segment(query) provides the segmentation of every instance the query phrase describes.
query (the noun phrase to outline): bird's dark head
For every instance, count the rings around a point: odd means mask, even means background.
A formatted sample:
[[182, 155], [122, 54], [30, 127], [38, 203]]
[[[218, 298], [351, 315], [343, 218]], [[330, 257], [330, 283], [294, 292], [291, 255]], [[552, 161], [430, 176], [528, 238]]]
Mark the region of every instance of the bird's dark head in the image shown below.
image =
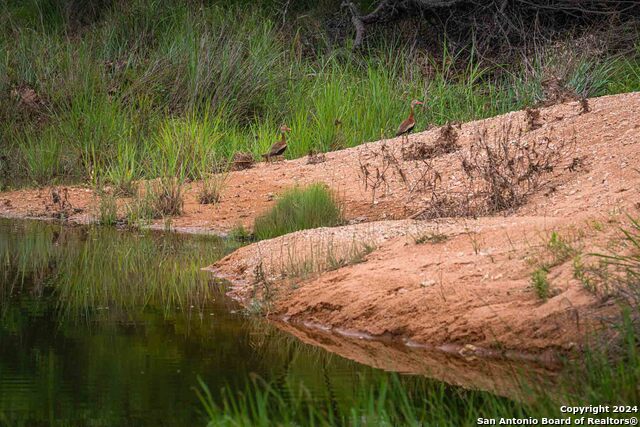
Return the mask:
[[280, 131], [284, 133], [287, 132], [291, 131], [291, 129], [285, 124], [284, 124], [280, 127]]

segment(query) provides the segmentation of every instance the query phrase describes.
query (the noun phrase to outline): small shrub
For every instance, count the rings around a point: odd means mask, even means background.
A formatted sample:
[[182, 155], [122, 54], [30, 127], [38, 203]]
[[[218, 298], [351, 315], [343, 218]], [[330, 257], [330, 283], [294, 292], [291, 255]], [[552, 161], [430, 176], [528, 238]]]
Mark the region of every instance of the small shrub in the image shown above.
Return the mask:
[[550, 291], [550, 285], [547, 277], [548, 271], [545, 267], [541, 267], [534, 271], [531, 278], [531, 282], [537, 295], [540, 299], [545, 300], [549, 297]]
[[145, 191], [135, 195], [132, 201], [126, 208], [125, 220], [130, 225], [138, 225], [153, 219], [158, 219], [168, 216], [181, 215], [183, 207], [183, 197], [181, 183], [177, 178], [168, 177], [166, 178], [161, 178], [154, 182], [146, 184]]
[[153, 188], [152, 198], [153, 218], [160, 218], [166, 216], [176, 216], [182, 213], [184, 201], [183, 202], [182, 187], [180, 182], [177, 178], [171, 177], [163, 177], [158, 180], [152, 188]]
[[343, 209], [335, 195], [323, 184], [314, 184], [304, 188], [294, 188], [284, 193], [275, 206], [268, 212], [256, 218], [254, 226], [254, 234], [258, 240], [276, 237], [296, 231], [326, 226], [334, 226], [343, 223]]
[[199, 193], [198, 194], [198, 200], [200, 204], [214, 204], [220, 201], [228, 176], [228, 172], [223, 172], [215, 174], [203, 176]]
[[519, 134], [512, 134], [512, 122], [507, 122], [496, 133], [491, 134], [485, 129], [480, 131], [471, 145], [468, 155], [462, 156], [461, 165], [468, 181], [467, 185], [479, 200], [479, 210], [486, 211], [477, 213], [489, 214], [502, 211], [516, 209], [525, 203], [527, 199], [544, 185], [547, 177], [563, 159], [569, 146], [565, 141], [560, 139], [554, 143], [548, 135], [527, 142], [522, 140]]
[[568, 243], [566, 239], [564, 238], [558, 233], [554, 231], [551, 234], [551, 236], [547, 244], [547, 247], [551, 253], [553, 259], [547, 267], [552, 267], [563, 263], [578, 254], [578, 251]]

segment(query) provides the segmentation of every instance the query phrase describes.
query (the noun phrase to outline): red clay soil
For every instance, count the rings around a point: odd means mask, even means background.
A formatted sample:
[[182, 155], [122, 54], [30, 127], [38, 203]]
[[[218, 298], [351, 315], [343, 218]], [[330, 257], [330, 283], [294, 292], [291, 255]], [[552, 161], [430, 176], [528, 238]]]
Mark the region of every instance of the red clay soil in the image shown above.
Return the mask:
[[[572, 150], [553, 172], [550, 182], [516, 211], [505, 216], [431, 221], [406, 220], [424, 208], [426, 198], [409, 192], [399, 176], [390, 176], [373, 199], [371, 190], [364, 187], [360, 165], [365, 161], [380, 166], [370, 155], [385, 144], [392, 153], [399, 153], [401, 140], [380, 141], [328, 154], [324, 163], [309, 165], [306, 159], [258, 165], [252, 169], [231, 173], [221, 202], [210, 207], [197, 204], [197, 182], [187, 192], [184, 215], [172, 219], [172, 226], [181, 231], [224, 232], [239, 224], [250, 226], [257, 215], [269, 209], [280, 191], [298, 184], [325, 182], [345, 201], [347, 219], [355, 224], [337, 228], [308, 231], [244, 247], [209, 268], [234, 283], [233, 295], [249, 306], [264, 290], [264, 283], [256, 283], [256, 273], [261, 269], [274, 296], [269, 315], [300, 325], [316, 326], [340, 333], [389, 337], [414, 345], [428, 345], [465, 351], [526, 351], [540, 354], [557, 349], [570, 349], [583, 342], [585, 335], [598, 328], [618, 311], [614, 302], [596, 296], [574, 278], [571, 260], [564, 260], [550, 270], [551, 298], [541, 300], [531, 287], [531, 275], [542, 258], [551, 256], [545, 245], [554, 229], [586, 252], [612, 238], [626, 213], [635, 213], [640, 203], [640, 92], [589, 100], [590, 112], [582, 113], [580, 103], [574, 102], [541, 109], [539, 129], [529, 130], [525, 111], [464, 124], [457, 130], [461, 151], [466, 152], [480, 129], [500, 130], [506, 122], [523, 134], [523, 141], [545, 138], [568, 143]], [[48, 188], [0, 193], [0, 215], [12, 217], [45, 217], [57, 214]], [[458, 152], [437, 156], [432, 165], [441, 173], [441, 186], [455, 192], [463, 190]], [[96, 196], [87, 188], [69, 188], [69, 200], [77, 211], [69, 220], [88, 223], [95, 215]], [[411, 142], [433, 143], [440, 135], [439, 128], [411, 136]], [[446, 241], [416, 244], [415, 239], [427, 233], [447, 235]], [[402, 160], [410, 179], [420, 171]], [[377, 247], [365, 257], [364, 244]], [[345, 261], [337, 264], [328, 260], [337, 256]]]

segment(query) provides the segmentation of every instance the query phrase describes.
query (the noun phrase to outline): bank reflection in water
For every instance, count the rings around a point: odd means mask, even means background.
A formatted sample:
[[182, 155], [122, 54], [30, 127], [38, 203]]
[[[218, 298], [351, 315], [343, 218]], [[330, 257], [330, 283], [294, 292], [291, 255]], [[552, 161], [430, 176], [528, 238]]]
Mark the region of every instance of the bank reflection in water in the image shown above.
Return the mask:
[[[309, 391], [310, 399], [330, 400], [332, 404], [348, 407], [363, 382], [376, 382], [388, 374], [305, 343], [258, 318], [245, 316], [240, 308], [224, 297], [219, 285], [201, 270], [233, 249], [228, 242], [212, 237], [182, 236], [173, 234], [129, 232], [103, 228], [69, 227], [35, 222], [0, 220], [0, 425], [173, 425], [199, 425], [203, 423], [203, 414], [193, 389], [199, 375], [215, 395], [222, 387], [243, 388], [249, 378], [257, 375], [276, 385], [284, 396], [302, 383]], [[428, 382], [432, 380], [415, 377], [411, 381]]]

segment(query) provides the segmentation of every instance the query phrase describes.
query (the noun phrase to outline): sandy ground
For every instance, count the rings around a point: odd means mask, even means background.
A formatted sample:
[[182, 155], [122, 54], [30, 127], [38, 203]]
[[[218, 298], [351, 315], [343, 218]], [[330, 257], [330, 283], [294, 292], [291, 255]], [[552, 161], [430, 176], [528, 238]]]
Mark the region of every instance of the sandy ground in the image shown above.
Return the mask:
[[[457, 131], [462, 152], [467, 149], [480, 129], [498, 130], [508, 123], [528, 141], [543, 138], [566, 142], [572, 147], [564, 162], [554, 170], [549, 182], [519, 209], [504, 216], [417, 221], [410, 219], [424, 207], [426, 198], [412, 193], [397, 175], [391, 174], [375, 195], [364, 186], [361, 163], [381, 164], [372, 154], [384, 144], [393, 154], [400, 151], [401, 139], [382, 141], [327, 154], [325, 163], [309, 165], [306, 159], [256, 165], [253, 169], [231, 173], [221, 202], [210, 207], [196, 203], [197, 183], [190, 184], [185, 201], [185, 214], [171, 220], [177, 231], [224, 233], [239, 224], [250, 226], [256, 216], [271, 207], [279, 192], [294, 185], [323, 181], [344, 199], [349, 226], [306, 231], [246, 246], [208, 268], [234, 285], [231, 294], [248, 306], [268, 292], [268, 315], [293, 325], [311, 327], [346, 335], [380, 337], [411, 345], [426, 345], [441, 349], [484, 354], [534, 353], [542, 356], [556, 350], [574, 348], [618, 312], [615, 303], [595, 296], [573, 277], [571, 261], [561, 263], [549, 272], [552, 297], [545, 301], [537, 297], [529, 281], [537, 258], [548, 256], [544, 245], [555, 230], [586, 251], [600, 246], [616, 232], [624, 212], [638, 212], [640, 198], [640, 92], [589, 100], [590, 111], [583, 114], [577, 102], [542, 109], [538, 129], [529, 131], [524, 111], [461, 125]], [[7, 217], [49, 217], [57, 215], [50, 188], [0, 193], [0, 215]], [[441, 173], [441, 185], [453, 191], [463, 191], [458, 153], [437, 156], [432, 165]], [[90, 222], [95, 216], [96, 197], [88, 188], [68, 188], [70, 202], [75, 210], [69, 221]], [[433, 143], [440, 135], [439, 128], [411, 136], [410, 142]], [[445, 236], [445, 241], [416, 244], [416, 238], [430, 233]], [[411, 182], [419, 172], [409, 161], [404, 165]], [[574, 159], [579, 159], [579, 167], [570, 167]], [[261, 283], [255, 277], [265, 274]]]

